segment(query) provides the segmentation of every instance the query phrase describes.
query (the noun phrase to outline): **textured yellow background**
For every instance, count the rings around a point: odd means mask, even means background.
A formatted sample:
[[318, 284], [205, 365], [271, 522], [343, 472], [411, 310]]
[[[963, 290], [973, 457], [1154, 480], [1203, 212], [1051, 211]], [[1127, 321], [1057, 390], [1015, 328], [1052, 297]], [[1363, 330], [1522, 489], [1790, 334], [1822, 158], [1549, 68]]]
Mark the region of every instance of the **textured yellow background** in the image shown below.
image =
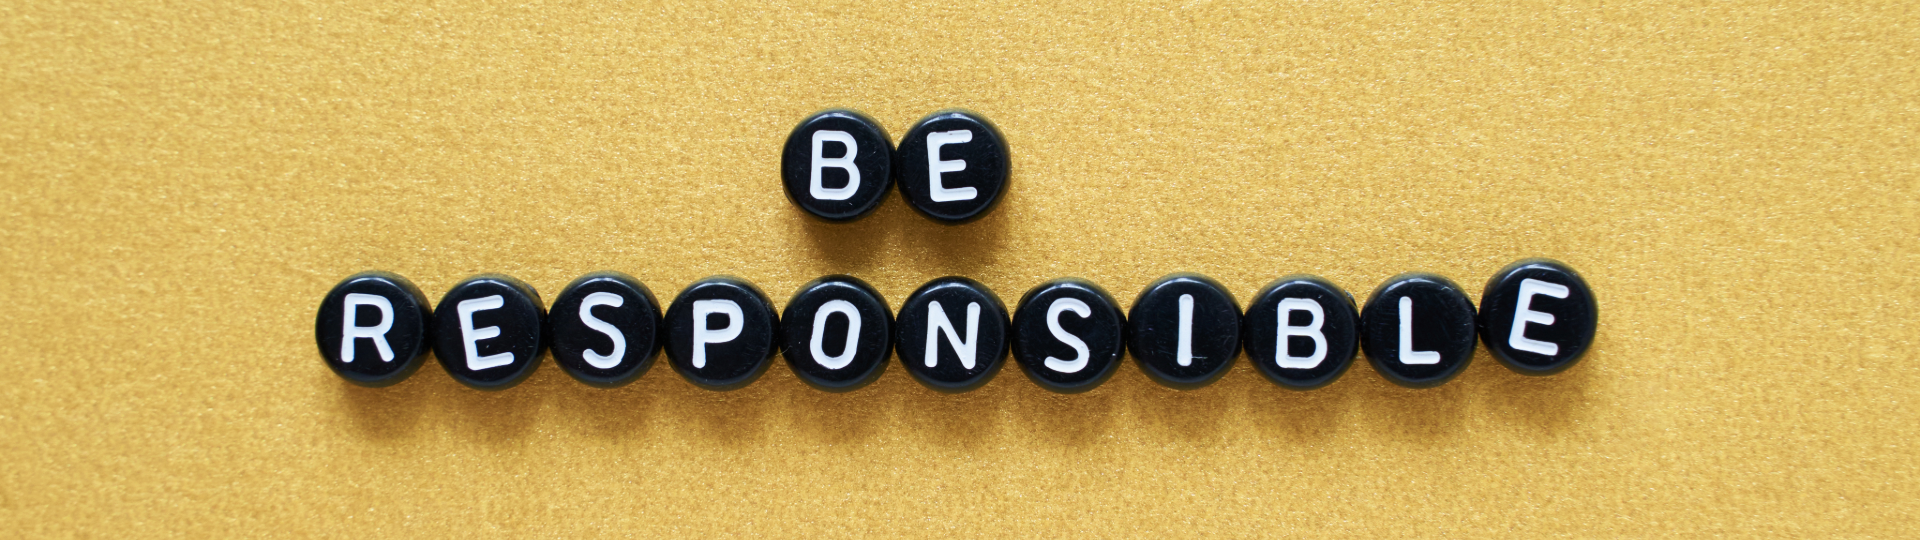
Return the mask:
[[[521, 4], [6, 0], [0, 10], [0, 536], [319, 534], [339, 536], [937, 534], [1619, 536], [1687, 534], [1902, 536], [1915, 528], [1920, 397], [1916, 350], [1920, 8], [1909, 2], [1663, 3], [1089, 3]], [[728, 272], [757, 282], [780, 303], [808, 278], [845, 271], [872, 281], [896, 306], [919, 283], [949, 273], [979, 278], [1009, 302], [1047, 277], [1083, 275], [1126, 303], [1159, 274], [1194, 270], [1221, 279], [1241, 300], [1283, 273], [1317, 272], [1362, 297], [1387, 276], [1416, 269], [1450, 275], [1475, 295], [1496, 268], [1526, 255], [1560, 258], [1584, 272], [1602, 300], [1601, 336], [1582, 366], [1552, 378], [1521, 378], [1481, 354], [1455, 382], [1425, 392], [1392, 387], [1363, 363], [1325, 390], [1284, 392], [1241, 363], [1215, 386], [1183, 393], [1157, 387], [1131, 365], [1090, 395], [1051, 396], [1012, 369], [971, 395], [935, 395], [894, 367], [873, 387], [843, 396], [812, 391], [778, 363], [758, 384], [729, 394], [696, 390], [662, 363], [635, 385], [606, 392], [575, 383], [549, 362], [524, 385], [495, 395], [462, 388], [431, 363], [406, 383], [379, 391], [350, 387], [322, 367], [312, 337], [313, 309], [333, 282], [365, 268], [408, 275], [434, 298], [465, 275], [495, 270], [526, 279], [548, 299], [579, 273], [614, 268], [641, 278], [665, 301], [693, 279]], [[851, 226], [811, 223], [785, 200], [777, 183], [779, 145], [797, 120], [830, 105], [864, 109], [898, 137], [919, 115], [955, 105], [981, 111], [1002, 128], [1013, 149], [1014, 185], [995, 214], [970, 226], [934, 226], [893, 197], [874, 215]]]

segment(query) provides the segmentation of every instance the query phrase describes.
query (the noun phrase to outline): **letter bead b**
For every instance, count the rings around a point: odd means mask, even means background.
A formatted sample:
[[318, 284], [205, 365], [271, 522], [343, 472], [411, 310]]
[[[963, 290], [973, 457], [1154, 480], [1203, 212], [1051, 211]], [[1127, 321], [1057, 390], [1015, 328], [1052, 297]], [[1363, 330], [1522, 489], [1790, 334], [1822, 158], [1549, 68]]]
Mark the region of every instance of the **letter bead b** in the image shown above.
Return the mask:
[[832, 222], [856, 221], [878, 208], [892, 185], [893, 148], [890, 138], [875, 121], [857, 112], [846, 110], [828, 110], [810, 116], [792, 130], [785, 144], [782, 155], [782, 180], [788, 198], [805, 212], [820, 219]]
[[1316, 276], [1296, 275], [1277, 279], [1256, 294], [1246, 311], [1243, 326], [1243, 343], [1249, 359], [1262, 374], [1277, 385], [1294, 390], [1308, 390], [1325, 386], [1336, 380], [1348, 369], [1359, 350], [1359, 315], [1351, 296], [1332, 283]]

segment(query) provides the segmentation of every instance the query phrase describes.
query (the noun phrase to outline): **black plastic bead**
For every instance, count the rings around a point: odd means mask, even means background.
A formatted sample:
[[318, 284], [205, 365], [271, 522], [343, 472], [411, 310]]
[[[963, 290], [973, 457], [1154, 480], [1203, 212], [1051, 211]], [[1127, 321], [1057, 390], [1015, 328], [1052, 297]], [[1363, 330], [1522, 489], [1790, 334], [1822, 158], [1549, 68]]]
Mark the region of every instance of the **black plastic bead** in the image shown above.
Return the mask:
[[733, 390], [750, 384], [764, 373], [777, 349], [779, 321], [770, 301], [764, 293], [750, 282], [730, 276], [713, 276], [695, 282], [682, 291], [666, 313], [666, 353], [675, 371], [697, 386], [711, 390]]
[[883, 372], [892, 350], [893, 338], [893, 318], [884, 298], [867, 283], [851, 276], [833, 275], [814, 280], [804, 285], [792, 296], [782, 314], [783, 354], [790, 368], [801, 380], [818, 389], [833, 392], [844, 392], [867, 386]]
[[1389, 381], [1409, 388], [1428, 388], [1445, 383], [1467, 367], [1474, 351], [1476, 335], [1476, 316], [1474, 306], [1461, 288], [1449, 279], [1433, 274], [1410, 273], [1395, 276], [1376, 288], [1362, 312], [1362, 341], [1364, 350], [1372, 366]]
[[1256, 295], [1246, 311], [1243, 327], [1243, 340], [1250, 360], [1262, 374], [1277, 385], [1296, 390], [1309, 390], [1329, 385], [1348, 370], [1359, 350], [1360, 317], [1350, 294], [1328, 281], [1312, 275], [1296, 275], [1281, 278], [1269, 284]]
[[1095, 284], [1078, 278], [1062, 278], [1046, 282], [1030, 290], [1020, 299], [1012, 323], [1012, 353], [1029, 378], [1043, 388], [1060, 393], [1080, 393], [1098, 387], [1116, 372], [1124, 353], [1126, 318], [1110, 294]]
[[1177, 273], [1162, 278], [1149, 286], [1139, 295], [1127, 316], [1129, 348], [1136, 362], [1149, 377], [1168, 387], [1185, 390], [1206, 386], [1226, 374], [1239, 353], [1240, 345], [1241, 312], [1236, 301], [1221, 284], [1207, 277], [1195, 274]]
[[933, 280], [912, 293], [897, 314], [896, 350], [906, 370], [920, 383], [935, 390], [952, 393], [966, 392], [986, 384], [999, 370], [1008, 351], [1008, 334], [1009, 320], [1004, 305], [992, 291], [982, 284], [964, 277], [950, 276]]
[[543, 303], [534, 288], [512, 277], [494, 274], [484, 274], [468, 278], [456, 285], [443, 296], [435, 310], [434, 337], [434, 352], [441, 366], [456, 380], [470, 387], [483, 390], [502, 390], [517, 385], [533, 373], [539, 364], [539, 356], [544, 347], [546, 316]]
[[994, 126], [982, 117], [964, 111], [941, 111], [922, 119], [909, 129], [895, 154], [894, 171], [901, 191], [908, 204], [927, 217], [949, 224], [965, 223], [980, 218], [993, 208], [1001, 198], [1009, 183], [1010, 161], [1005, 140]]
[[786, 142], [782, 156], [782, 178], [788, 198], [806, 212], [824, 220], [838, 222], [857, 220], [879, 207], [892, 184], [893, 149], [890, 138], [875, 121], [857, 112], [846, 110], [828, 110], [810, 116], [793, 129]]
[[383, 387], [403, 381], [418, 370], [429, 347], [429, 324], [431, 315], [426, 298], [411, 282], [400, 276], [384, 272], [363, 272], [349, 277], [334, 286], [319, 306], [315, 326], [316, 341], [325, 364], [342, 378], [360, 386]]
[[1491, 278], [1484, 289], [1480, 307], [1480, 331], [1483, 341], [1497, 360], [1514, 372], [1529, 375], [1549, 375], [1563, 371], [1574, 365], [1590, 347], [1597, 331], [1598, 309], [1592, 291], [1580, 275], [1565, 264], [1549, 259], [1536, 258], [1518, 261], [1502, 269]]
[[632, 277], [616, 272], [597, 272], [582, 276], [571, 283], [557, 296], [549, 315], [551, 334], [551, 352], [555, 361], [566, 373], [582, 383], [601, 388], [619, 387], [639, 378], [650, 368], [660, 348], [661, 310], [651, 291]]

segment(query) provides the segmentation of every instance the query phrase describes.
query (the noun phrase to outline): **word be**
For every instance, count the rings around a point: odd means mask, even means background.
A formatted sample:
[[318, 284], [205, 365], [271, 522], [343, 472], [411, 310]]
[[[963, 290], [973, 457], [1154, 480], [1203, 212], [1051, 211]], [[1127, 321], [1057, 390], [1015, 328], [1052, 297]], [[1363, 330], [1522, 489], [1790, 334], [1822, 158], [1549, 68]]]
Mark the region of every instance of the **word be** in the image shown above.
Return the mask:
[[782, 154], [782, 180], [789, 199], [807, 213], [830, 222], [854, 221], [877, 209], [892, 184], [897, 183], [904, 199], [920, 214], [945, 224], [962, 224], [982, 217], [996, 205], [1008, 184], [1010, 165], [1006, 141], [992, 124], [976, 113], [954, 110], [937, 112], [914, 123], [896, 150], [885, 131], [870, 118], [853, 111], [836, 109], [817, 113], [802, 121], [789, 135]]

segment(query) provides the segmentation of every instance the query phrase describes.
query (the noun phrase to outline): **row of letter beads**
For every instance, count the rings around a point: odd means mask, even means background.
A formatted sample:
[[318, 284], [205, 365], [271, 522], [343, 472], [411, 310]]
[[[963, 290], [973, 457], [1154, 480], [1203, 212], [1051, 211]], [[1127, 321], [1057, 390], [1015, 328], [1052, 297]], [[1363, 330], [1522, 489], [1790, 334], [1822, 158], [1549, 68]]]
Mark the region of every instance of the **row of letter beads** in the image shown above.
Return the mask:
[[1260, 373], [1279, 386], [1303, 390], [1325, 386], [1342, 375], [1362, 350], [1379, 374], [1399, 385], [1422, 389], [1447, 382], [1467, 366], [1480, 339], [1507, 368], [1530, 376], [1557, 373], [1578, 361], [1594, 340], [1598, 312], [1591, 290], [1575, 270], [1555, 261], [1533, 258], [1508, 265], [1487, 282], [1478, 310], [1457, 283], [1433, 274], [1401, 274], [1380, 285], [1360, 309], [1350, 294], [1322, 278], [1301, 275], [1280, 278], [1257, 293], [1245, 313], [1220, 283], [1196, 274], [1171, 274], [1147, 286], [1125, 315], [1108, 292], [1088, 281], [1065, 277], [1041, 284], [1022, 296], [1012, 316], [991, 289], [965, 277], [939, 277], [911, 293], [895, 317], [878, 291], [856, 277], [826, 276], [801, 286], [780, 314], [756, 285], [721, 275], [690, 284], [664, 311], [644, 284], [620, 273], [586, 274], [564, 288], [548, 313], [535, 289], [506, 275], [479, 275], [458, 283], [430, 310], [419, 290], [401, 276], [376, 272], [355, 275], [338, 284], [319, 306], [315, 336], [327, 365], [348, 381], [372, 387], [394, 384], [416, 371], [429, 347], [451, 377], [471, 387], [491, 390], [512, 387], [533, 372], [544, 349], [567, 374], [588, 385], [616, 388], [644, 375], [662, 348], [674, 370], [699, 387], [722, 391], [746, 386], [763, 374], [777, 352], [807, 384], [833, 393], [859, 388], [877, 379], [896, 350], [902, 367], [922, 385], [944, 392], [967, 392], [992, 380], [1009, 351], [1032, 381], [1054, 392], [1075, 393], [1095, 388], [1113, 375], [1127, 351], [1146, 375], [1165, 386], [1184, 389], [1206, 386], [1227, 372], [1243, 347]]
[[886, 132], [870, 118], [850, 110], [828, 110], [808, 117], [792, 130], [782, 152], [782, 179], [788, 197], [801, 209], [818, 218], [834, 222], [854, 221], [870, 213], [883, 201], [889, 187], [897, 181], [903, 198], [919, 213], [942, 223], [957, 224], [979, 219], [996, 205], [1008, 184], [1010, 165], [1006, 142], [994, 125], [975, 113], [955, 110], [935, 112], [912, 125], [896, 150]]

